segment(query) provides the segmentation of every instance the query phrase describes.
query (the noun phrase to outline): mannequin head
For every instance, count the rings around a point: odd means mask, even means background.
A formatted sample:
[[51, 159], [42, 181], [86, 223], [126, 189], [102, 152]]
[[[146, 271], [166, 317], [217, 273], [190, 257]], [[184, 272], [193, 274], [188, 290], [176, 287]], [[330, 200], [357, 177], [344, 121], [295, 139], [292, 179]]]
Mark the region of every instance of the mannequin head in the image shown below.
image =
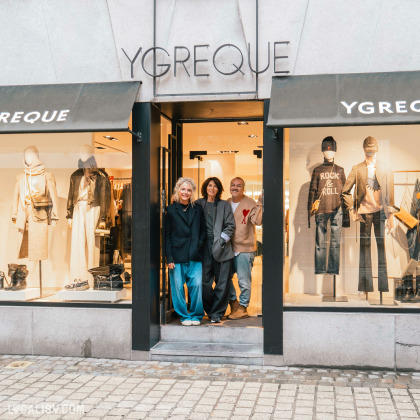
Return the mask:
[[80, 159], [82, 162], [86, 162], [89, 158], [93, 157], [93, 150], [92, 146], [86, 144], [82, 146], [79, 152]]
[[94, 150], [91, 146], [86, 144], [82, 146], [79, 152], [79, 156], [80, 158], [78, 163], [78, 167], [86, 169], [97, 168], [97, 164], [94, 155]]
[[336, 152], [334, 151], [324, 151], [323, 154], [324, 154], [324, 158], [329, 161], [333, 160], [335, 156]]
[[36, 146], [28, 146], [24, 151], [24, 162], [26, 166], [32, 166], [34, 163], [39, 161], [39, 152]]
[[376, 139], [370, 136], [364, 140], [363, 145], [364, 152], [367, 159], [372, 160], [376, 158], [376, 154], [378, 151], [378, 144]]
[[337, 150], [337, 144], [335, 140], [332, 136], [329, 136], [323, 139], [321, 149], [323, 153], [326, 160], [331, 161], [334, 159], [335, 154]]

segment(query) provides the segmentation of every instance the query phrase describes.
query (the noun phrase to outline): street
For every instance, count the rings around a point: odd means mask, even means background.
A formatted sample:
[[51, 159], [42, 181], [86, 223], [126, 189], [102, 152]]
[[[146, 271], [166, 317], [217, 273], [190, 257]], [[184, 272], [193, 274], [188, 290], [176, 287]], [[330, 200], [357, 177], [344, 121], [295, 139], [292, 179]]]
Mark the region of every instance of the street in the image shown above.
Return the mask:
[[318, 419], [322, 420], [335, 419], [411, 419], [420, 418], [420, 372], [406, 372], [350, 370], [311, 368], [176, 363], [164, 362], [144, 362], [103, 359], [90, 359], [67, 357], [26, 356], [0, 356], [0, 419], [32, 418], [53, 419], [149, 419], [239, 419]]

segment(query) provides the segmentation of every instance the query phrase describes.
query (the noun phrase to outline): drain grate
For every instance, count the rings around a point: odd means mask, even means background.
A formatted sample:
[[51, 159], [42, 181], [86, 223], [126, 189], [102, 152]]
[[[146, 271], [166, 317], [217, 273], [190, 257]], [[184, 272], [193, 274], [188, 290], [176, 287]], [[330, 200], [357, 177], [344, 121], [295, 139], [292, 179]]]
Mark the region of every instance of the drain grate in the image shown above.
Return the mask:
[[7, 369], [24, 369], [33, 364], [35, 362], [23, 361], [15, 361], [17, 362], [13, 362], [6, 366], [4, 367]]

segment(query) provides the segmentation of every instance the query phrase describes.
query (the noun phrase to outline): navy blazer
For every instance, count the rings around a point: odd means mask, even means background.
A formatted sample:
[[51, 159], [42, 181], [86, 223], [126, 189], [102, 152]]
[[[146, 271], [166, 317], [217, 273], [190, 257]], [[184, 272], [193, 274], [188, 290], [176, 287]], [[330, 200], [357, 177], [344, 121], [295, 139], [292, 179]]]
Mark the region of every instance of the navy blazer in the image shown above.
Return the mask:
[[192, 213], [189, 220], [187, 212], [184, 212], [181, 204], [175, 202], [167, 207], [165, 219], [165, 231], [166, 245], [165, 249], [166, 253], [167, 263], [184, 263], [192, 261], [203, 261], [203, 247], [206, 237], [206, 227], [203, 210], [200, 205], [191, 206], [190, 210]]

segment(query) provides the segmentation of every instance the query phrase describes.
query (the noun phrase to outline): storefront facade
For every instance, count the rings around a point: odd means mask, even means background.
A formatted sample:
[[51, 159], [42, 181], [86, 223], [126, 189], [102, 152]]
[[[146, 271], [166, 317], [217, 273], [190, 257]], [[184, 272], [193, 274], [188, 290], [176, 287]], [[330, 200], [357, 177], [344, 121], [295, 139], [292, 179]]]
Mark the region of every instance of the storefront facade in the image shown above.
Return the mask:
[[[66, 355], [150, 360], [165, 357], [152, 349], [173, 332], [167, 324], [170, 303], [161, 247], [162, 208], [168, 203], [174, 180], [183, 174], [200, 180], [217, 173], [227, 185], [230, 175], [246, 176], [252, 198], [264, 191], [263, 227], [258, 229], [262, 249], [252, 273], [257, 281], [253, 311], [256, 324], [248, 330], [199, 326], [221, 340], [232, 342], [247, 331], [255, 333], [252, 344], [262, 352], [253, 359], [269, 365], [365, 366], [418, 369], [420, 304], [417, 298], [418, 224], [410, 229], [395, 216], [393, 231], [381, 234], [391, 205], [416, 213], [420, 159], [416, 155], [420, 100], [417, 56], [413, 56], [420, 7], [412, 1], [397, 6], [391, 1], [350, 2], [326, 0], [322, 2], [200, 1], [108, 2], [100, 0], [81, 5], [61, 1], [42, 6], [34, 0], [17, 14], [12, 4], [2, 14], [1, 33], [11, 40], [2, 72], [2, 86], [50, 85], [64, 89], [76, 83], [94, 84], [141, 81], [122, 120], [129, 126], [96, 124], [104, 115], [100, 109], [77, 109], [87, 120], [84, 126], [35, 127], [26, 113], [15, 116], [26, 95], [16, 96], [12, 114], [3, 101], [0, 117], [2, 164], [8, 191], [1, 200], [1, 226], [7, 237], [0, 250], [2, 272], [12, 263], [27, 264], [29, 289], [46, 289], [40, 296], [15, 302], [2, 297], [0, 308], [0, 353]], [[68, 223], [71, 177], [80, 167], [84, 145], [94, 148], [97, 168], [104, 168], [113, 188], [112, 201], [121, 203], [111, 233], [96, 232], [92, 267], [111, 263], [116, 250], [132, 280], [123, 286], [124, 297], [105, 300], [103, 292], [97, 300], [68, 297], [61, 291], [75, 279], [75, 241], [80, 241]], [[47, 171], [54, 175], [57, 192], [57, 226], [47, 228], [47, 255], [34, 255], [23, 261], [16, 252], [19, 234], [11, 223], [13, 188], [22, 168], [22, 157], [29, 146], [36, 146]], [[349, 184], [353, 167], [364, 161], [363, 140], [369, 136], [375, 138], [377, 159], [388, 166], [389, 180], [384, 181], [379, 170], [372, 175], [377, 207], [360, 213], [362, 218], [374, 217], [371, 244], [359, 222], [350, 218], [344, 228], [343, 214], [353, 206], [341, 207], [342, 193], [351, 201], [354, 186]], [[205, 360], [187, 350], [188, 344], [206, 341], [205, 332], [178, 330], [186, 347], [170, 360]], [[323, 162], [322, 139], [332, 136], [333, 166], [315, 171]], [[47, 97], [42, 103], [50, 120], [58, 105]], [[311, 216], [309, 204], [320, 198], [324, 209]], [[221, 361], [217, 354], [209, 354], [206, 360]], [[316, 189], [310, 182], [320, 173]], [[112, 105], [111, 96], [98, 101]], [[97, 227], [108, 231], [111, 221]], [[325, 196], [335, 196], [325, 208]], [[82, 242], [88, 259], [89, 244]], [[15, 16], [26, 23], [22, 29]], [[57, 111], [55, 118], [66, 118]]]

